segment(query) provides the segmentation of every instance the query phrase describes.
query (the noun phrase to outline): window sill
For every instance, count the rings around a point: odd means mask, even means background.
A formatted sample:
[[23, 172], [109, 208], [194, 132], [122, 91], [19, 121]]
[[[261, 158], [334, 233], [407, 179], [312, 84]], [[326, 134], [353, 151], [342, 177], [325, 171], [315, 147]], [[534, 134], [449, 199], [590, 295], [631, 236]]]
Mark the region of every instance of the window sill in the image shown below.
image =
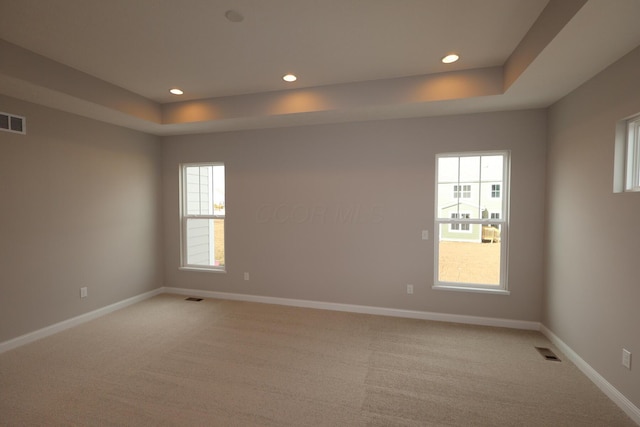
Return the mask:
[[482, 293], [489, 294], [506, 295], [510, 295], [510, 291], [503, 289], [495, 289], [472, 287], [457, 286], [447, 285], [433, 285], [431, 289], [437, 290], [452, 291], [463, 292]]
[[211, 273], [226, 273], [226, 269], [222, 268], [215, 268], [217, 269], [212, 268], [208, 268], [188, 267], [179, 267], [179, 270], [186, 271], [204, 272]]

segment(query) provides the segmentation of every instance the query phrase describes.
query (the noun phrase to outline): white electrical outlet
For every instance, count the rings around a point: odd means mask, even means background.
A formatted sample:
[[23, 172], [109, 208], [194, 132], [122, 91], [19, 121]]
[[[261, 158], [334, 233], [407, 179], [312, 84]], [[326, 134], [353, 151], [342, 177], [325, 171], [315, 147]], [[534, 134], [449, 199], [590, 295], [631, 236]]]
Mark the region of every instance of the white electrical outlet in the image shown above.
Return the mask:
[[244, 272], [244, 280], [247, 281], [249, 280], [249, 274], [248, 272]]
[[422, 230], [422, 240], [428, 240], [429, 238], [429, 231], [427, 230]]
[[412, 284], [407, 284], [407, 294], [413, 294], [413, 291], [414, 289]]
[[86, 298], [88, 295], [88, 288], [86, 287], [81, 287], [80, 290], [80, 297], [82, 298]]
[[631, 352], [623, 348], [622, 353], [622, 365], [628, 369], [631, 370]]

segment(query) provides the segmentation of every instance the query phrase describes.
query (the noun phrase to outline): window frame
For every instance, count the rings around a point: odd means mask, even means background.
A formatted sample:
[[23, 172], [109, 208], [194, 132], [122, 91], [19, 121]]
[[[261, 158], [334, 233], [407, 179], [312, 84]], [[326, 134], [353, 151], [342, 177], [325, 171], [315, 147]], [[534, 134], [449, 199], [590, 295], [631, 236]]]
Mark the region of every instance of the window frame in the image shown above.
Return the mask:
[[613, 193], [636, 193], [640, 192], [640, 114], [636, 114], [617, 121], [615, 131], [614, 165], [613, 188]]
[[630, 192], [640, 192], [640, 114], [626, 120], [626, 137], [625, 174], [625, 191]]
[[[497, 150], [495, 151], [479, 151], [438, 153], [435, 157], [435, 181], [434, 214], [434, 280], [433, 289], [488, 293], [509, 295], [508, 284], [508, 241], [510, 217], [510, 186], [511, 164], [511, 154], [509, 150]], [[446, 157], [463, 157], [492, 156], [501, 155], [503, 159], [502, 183], [500, 183], [502, 214], [500, 218], [482, 218], [482, 208], [478, 208], [479, 213], [478, 218], [455, 218], [439, 217], [439, 159]], [[453, 224], [468, 224], [472, 230], [474, 224], [481, 226], [500, 225], [500, 260], [499, 285], [494, 285], [460, 282], [447, 282], [439, 280], [439, 249], [441, 238], [441, 227], [447, 225], [451, 226]], [[482, 184], [481, 179], [478, 183], [478, 190], [482, 192]], [[491, 188], [489, 188], [489, 198], [491, 198]], [[482, 201], [482, 193], [477, 199]], [[461, 185], [460, 181], [452, 185]]]
[[[198, 162], [196, 163], [181, 163], [179, 166], [179, 185], [180, 189], [179, 193], [180, 219], [180, 270], [191, 270], [222, 273], [226, 273], [227, 262], [225, 257], [225, 261], [224, 265], [213, 265], [189, 264], [187, 254], [187, 224], [190, 219], [200, 219], [223, 220], [225, 228], [225, 235], [223, 243], [224, 250], [226, 256], [226, 173], [227, 172], [226, 165], [222, 162]], [[224, 167], [224, 173], [225, 181], [224, 185], [225, 191], [225, 205], [224, 214], [188, 214], [187, 205], [187, 180], [186, 175], [188, 167], [215, 167], [220, 166]]]

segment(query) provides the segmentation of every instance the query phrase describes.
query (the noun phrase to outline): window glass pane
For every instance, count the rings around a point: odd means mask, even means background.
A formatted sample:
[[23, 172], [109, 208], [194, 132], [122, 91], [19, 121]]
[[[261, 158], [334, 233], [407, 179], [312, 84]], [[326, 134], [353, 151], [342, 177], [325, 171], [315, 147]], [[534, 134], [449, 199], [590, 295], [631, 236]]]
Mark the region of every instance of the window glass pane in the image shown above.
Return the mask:
[[460, 174], [459, 183], [471, 183], [478, 182], [480, 175], [480, 156], [469, 156], [467, 157], [460, 157]]
[[212, 166], [213, 182], [213, 213], [216, 215], [225, 215], [225, 172], [223, 164], [218, 166]]
[[213, 219], [214, 227], [214, 265], [219, 266], [225, 266], [225, 243], [224, 245], [225, 237], [225, 219]]
[[482, 166], [481, 171], [480, 196], [479, 204], [482, 211], [481, 218], [490, 218], [490, 214], [499, 214], [502, 218], [503, 202], [502, 195], [503, 181], [503, 157], [500, 155], [493, 155], [489, 156], [482, 156], [481, 163]]
[[186, 167], [185, 174], [186, 186], [185, 190], [187, 215], [206, 215], [210, 214], [209, 210], [210, 190], [210, 167], [201, 167], [196, 166], [192, 167]]
[[186, 186], [185, 190], [186, 202], [186, 215], [225, 215], [225, 186], [224, 165], [217, 166], [190, 166], [185, 168], [185, 174]]
[[188, 218], [186, 224], [186, 257], [188, 265], [205, 266], [224, 266], [224, 219], [198, 219]]
[[500, 286], [501, 247], [499, 228], [473, 223], [472, 224], [458, 224], [461, 229], [463, 225], [468, 225], [469, 229], [465, 234], [460, 230], [451, 230], [450, 226], [455, 224], [440, 224], [439, 239], [438, 281], [451, 283]]
[[485, 182], [493, 181], [497, 182], [501, 182], [503, 178], [503, 155], [492, 155], [490, 156], [482, 156], [482, 180]]
[[438, 216], [441, 218], [450, 218], [452, 213], [457, 213], [459, 206], [458, 201], [461, 196], [462, 190], [458, 184], [459, 157], [440, 157], [438, 160]]
[[438, 183], [458, 183], [458, 157], [440, 157], [438, 160]]

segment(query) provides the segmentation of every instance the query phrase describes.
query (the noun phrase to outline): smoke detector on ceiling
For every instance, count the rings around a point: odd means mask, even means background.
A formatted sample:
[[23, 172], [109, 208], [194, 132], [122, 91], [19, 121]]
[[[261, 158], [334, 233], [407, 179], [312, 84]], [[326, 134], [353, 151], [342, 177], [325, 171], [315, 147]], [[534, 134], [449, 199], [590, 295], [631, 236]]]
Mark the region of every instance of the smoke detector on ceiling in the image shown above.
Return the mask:
[[235, 10], [228, 10], [225, 12], [225, 16], [228, 21], [236, 23], [242, 22], [244, 20], [244, 16], [239, 12]]

